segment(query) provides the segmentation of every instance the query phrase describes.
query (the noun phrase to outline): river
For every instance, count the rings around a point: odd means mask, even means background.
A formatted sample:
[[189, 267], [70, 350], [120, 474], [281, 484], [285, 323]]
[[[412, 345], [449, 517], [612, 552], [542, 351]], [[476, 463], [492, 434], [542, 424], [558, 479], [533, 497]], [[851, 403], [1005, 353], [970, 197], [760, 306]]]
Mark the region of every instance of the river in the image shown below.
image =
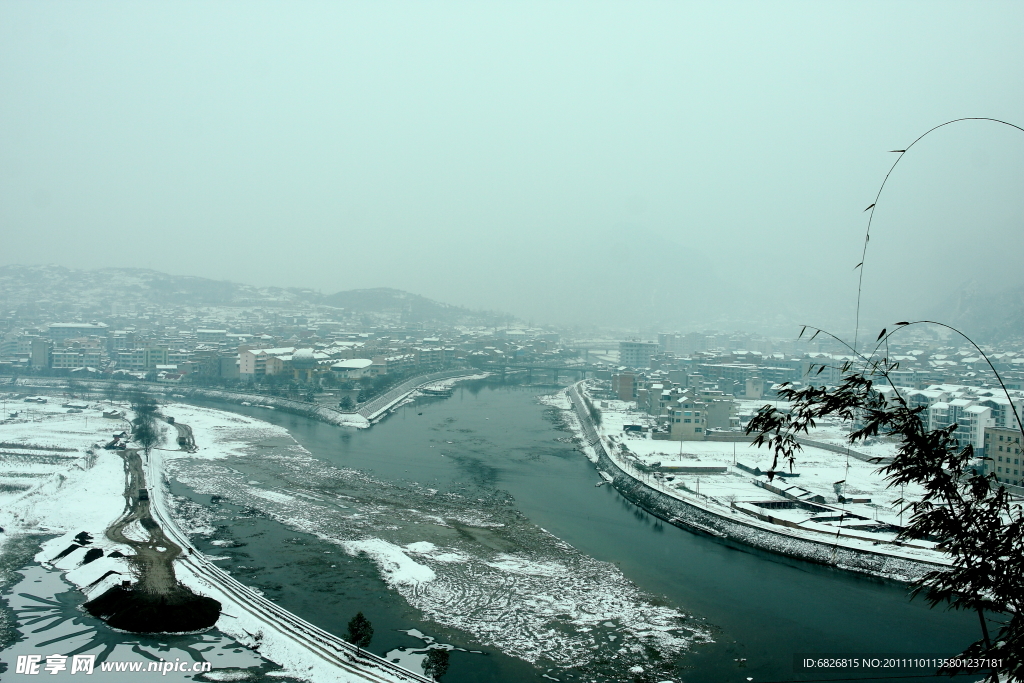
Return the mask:
[[[905, 586], [737, 547], [667, 525], [637, 509], [609, 486], [594, 487], [599, 475], [558, 425], [558, 411], [537, 401], [545, 389], [479, 381], [460, 385], [450, 399], [420, 398], [368, 430], [343, 429], [281, 412], [235, 406], [230, 409], [285, 427], [319, 464], [329, 468], [366, 473], [370, 489], [391, 491], [373, 498], [377, 523], [395, 521], [394, 529], [408, 529], [409, 520], [399, 521], [402, 505], [423, 505], [416, 491], [456, 492], [462, 509], [510, 507], [525, 521], [523, 529], [539, 527], [589, 557], [616, 568], [649, 599], [636, 604], [666, 606], [685, 614], [694, 640], [675, 655], [642, 662], [643, 674], [623, 668], [638, 661], [626, 657], [576, 669], [550, 666], [554, 655], [539, 658], [539, 667], [503, 654], [468, 622], [440, 623], [416, 607], [418, 595], [389, 588], [372, 556], [345, 554], [323, 533], [224, 495], [216, 499], [176, 480], [173, 491], [217, 512], [217, 534], [197, 542], [204, 551], [226, 558], [221, 565], [299, 615], [338, 634], [355, 611], [364, 611], [377, 629], [370, 649], [380, 654], [424, 646], [421, 633], [457, 647], [446, 681], [505, 681], [594, 678], [620, 680], [679, 676], [676, 680], [755, 681], [813, 680], [827, 677], [815, 672], [794, 672], [793, 655], [835, 653], [924, 655], [953, 654], [976, 637], [977, 617], [929, 609], [922, 599], [908, 600]], [[239, 457], [229, 468], [250, 483], [275, 478], [274, 491], [310, 491], [310, 483], [282, 471], [273, 457], [259, 464]], [[471, 524], [457, 532], [516, 556], [528, 556], [539, 542], [523, 533], [487, 536]], [[367, 490], [356, 485], [346, 497], [357, 510], [370, 505]], [[444, 543], [437, 533], [417, 526], [421, 538]], [[630, 634], [617, 623], [608, 633]], [[470, 586], [475, 578], [456, 578]]]

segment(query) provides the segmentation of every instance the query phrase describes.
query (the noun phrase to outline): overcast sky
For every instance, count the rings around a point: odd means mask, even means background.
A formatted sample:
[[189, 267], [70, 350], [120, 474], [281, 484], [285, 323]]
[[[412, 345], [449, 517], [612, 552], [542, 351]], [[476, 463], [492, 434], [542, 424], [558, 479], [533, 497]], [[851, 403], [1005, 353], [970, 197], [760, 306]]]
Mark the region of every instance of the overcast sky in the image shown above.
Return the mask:
[[[779, 320], [851, 325], [868, 207], [895, 155], [932, 126], [961, 116], [993, 117], [1024, 126], [1024, 3], [414, 2], [306, 3], [206, 2], [3, 2], [0, 8], [0, 264], [54, 263], [72, 267], [134, 266], [247, 283], [337, 290], [387, 286], [470, 307], [507, 310], [537, 322], [610, 322], [683, 327], [775, 311]], [[928, 310], [969, 279], [994, 290], [1024, 283], [1024, 133], [992, 123], [968, 122], [942, 128], [918, 143], [896, 168], [877, 207], [865, 274], [865, 313], [880, 320]], [[885, 308], [882, 288], [897, 289], [897, 301]]]

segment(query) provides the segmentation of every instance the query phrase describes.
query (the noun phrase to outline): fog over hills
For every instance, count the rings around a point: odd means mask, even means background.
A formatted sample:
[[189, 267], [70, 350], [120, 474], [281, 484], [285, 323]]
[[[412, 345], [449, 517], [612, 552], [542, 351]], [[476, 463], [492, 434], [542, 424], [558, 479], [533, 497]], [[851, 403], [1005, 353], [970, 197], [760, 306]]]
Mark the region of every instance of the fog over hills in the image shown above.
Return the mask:
[[998, 342], [1024, 338], [1024, 285], [1000, 289], [986, 289], [978, 280], [971, 280], [959, 288], [941, 305], [932, 310], [930, 319], [952, 325], [979, 342]]
[[109, 315], [114, 304], [153, 304], [157, 305], [294, 307], [312, 306], [329, 307], [355, 312], [398, 313], [406, 322], [473, 323], [482, 324], [512, 317], [501, 313], [478, 312], [436, 301], [414, 294], [391, 288], [360, 289], [327, 295], [308, 289], [263, 287], [198, 277], [173, 275], [153, 270], [129, 268], [106, 268], [94, 270], [82, 270], [53, 265], [38, 266], [0, 265], [0, 308], [8, 310], [25, 306], [52, 308], [55, 313], [87, 317]]
[[[36, 266], [0, 265], [0, 309], [9, 311], [21, 307], [43, 308], [73, 319], [109, 316], [113, 306], [131, 304], [284, 308], [325, 307], [351, 312], [397, 314], [403, 321], [420, 323], [505, 325], [531, 323], [516, 312], [476, 311], [393, 288], [382, 287], [350, 290], [327, 294], [307, 288], [258, 287], [247, 284], [133, 268], [72, 269], [54, 265]], [[818, 324], [841, 336], [849, 333], [843, 325], [847, 313], [854, 310], [855, 298], [822, 296], [817, 306], [797, 301], [778, 292], [744, 293], [744, 283], [730, 281], [696, 258], [682, 274], [672, 271], [640, 272], [628, 287], [617, 286], [599, 271], [576, 270], [576, 278], [561, 283], [563, 288], [589, 287], [591, 296], [571, 300], [580, 302], [577, 316], [567, 315], [567, 327], [583, 317], [604, 313], [605, 327], [627, 336], [655, 338], [658, 332], [697, 329], [739, 330], [785, 337], [797, 334], [800, 324]], [[939, 306], [930, 301], [907, 307], [905, 318], [925, 318], [950, 324], [981, 342], [999, 342], [1021, 337], [1024, 326], [1024, 286], [999, 289], [973, 279], [948, 294]], [[640, 241], [639, 252], [656, 253], [670, 262], [683, 257], [676, 245], [654, 239]], [[862, 319], [862, 336], [893, 321], [866, 315]], [[634, 253], [625, 249], [607, 255], [607, 266], [616, 258], [628, 263]], [[722, 307], [723, 298], [731, 305]]]
[[[256, 287], [203, 288], [203, 300], [288, 300], [314, 293], [393, 288], [473, 310], [502, 310], [537, 324], [606, 326], [645, 336], [659, 330], [745, 329], [792, 336], [806, 322], [847, 335], [854, 325], [859, 262], [866, 259], [861, 329], [875, 329], [937, 306], [967, 277], [1016, 278], [1005, 286], [1024, 284], [1021, 238], [1024, 117], [1021, 3], [886, 3], [884, 16], [862, 4], [748, 3], [739, 8], [710, 3], [403, 4], [400, 21], [386, 3], [257, 4], [240, 13], [216, 4], [131, 5], [0, 2], [0, 264], [57, 264], [77, 269], [132, 265], [183, 275], [250, 283]], [[151, 277], [139, 285], [151, 296], [184, 297], [192, 284]], [[987, 117], [938, 128], [900, 158], [895, 155], [932, 127], [960, 117]], [[871, 203], [871, 249], [861, 258]]]

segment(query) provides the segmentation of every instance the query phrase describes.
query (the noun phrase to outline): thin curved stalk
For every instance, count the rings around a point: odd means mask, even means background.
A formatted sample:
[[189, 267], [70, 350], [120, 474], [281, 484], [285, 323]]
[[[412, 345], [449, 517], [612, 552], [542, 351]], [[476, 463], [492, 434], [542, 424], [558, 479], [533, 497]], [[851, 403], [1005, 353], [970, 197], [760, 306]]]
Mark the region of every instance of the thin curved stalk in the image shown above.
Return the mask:
[[873, 217], [883, 190], [892, 172], [906, 153], [922, 139], [937, 129], [959, 122], [970, 121], [986, 121], [1008, 126], [1024, 133], [1024, 128], [1010, 122], [988, 117], [964, 117], [945, 122], [930, 129], [921, 135], [903, 150], [891, 150], [899, 155], [885, 176], [879, 188], [874, 201], [868, 208], [870, 212], [860, 263], [854, 268], [860, 268], [858, 287], [855, 321], [855, 335], [853, 348], [856, 349], [859, 338], [859, 324], [864, 267]]

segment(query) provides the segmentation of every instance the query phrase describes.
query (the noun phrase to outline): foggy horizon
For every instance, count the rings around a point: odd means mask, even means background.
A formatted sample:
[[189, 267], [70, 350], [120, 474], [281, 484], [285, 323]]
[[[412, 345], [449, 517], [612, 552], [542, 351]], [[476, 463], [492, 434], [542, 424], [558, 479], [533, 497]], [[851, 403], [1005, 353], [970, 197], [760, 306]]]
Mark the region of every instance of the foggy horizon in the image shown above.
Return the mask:
[[[1016, 37], [1024, 14], [1019, 4], [783, 5], [618, 4], [414, 5], [68, 5], [8, 2], [0, 8], [0, 209], [5, 244], [0, 264], [56, 264], [72, 268], [136, 267], [248, 284], [336, 291], [387, 286], [471, 309], [500, 310], [536, 323], [670, 329], [770, 316], [783, 325], [814, 323], [852, 330], [860, 256], [870, 205], [898, 150], [935, 125], [960, 117], [991, 117], [1024, 126], [1024, 49]], [[862, 321], [874, 324], [932, 313], [968, 281], [986, 293], [1021, 286], [1024, 133], [996, 123], [970, 120], [934, 131], [900, 161], [878, 203], [865, 267]]]

